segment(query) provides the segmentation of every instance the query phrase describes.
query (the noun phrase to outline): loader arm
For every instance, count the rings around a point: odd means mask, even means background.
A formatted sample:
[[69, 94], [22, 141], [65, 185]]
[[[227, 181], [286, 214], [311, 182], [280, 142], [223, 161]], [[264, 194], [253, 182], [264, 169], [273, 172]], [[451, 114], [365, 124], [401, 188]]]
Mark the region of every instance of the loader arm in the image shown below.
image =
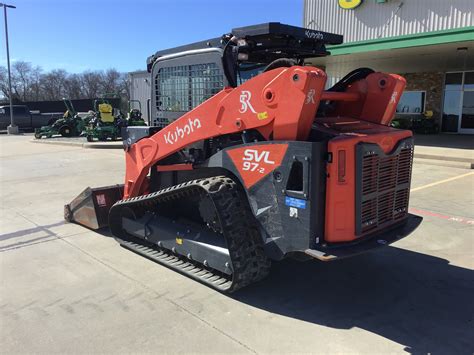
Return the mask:
[[144, 192], [144, 181], [150, 169], [155, 163], [193, 143], [221, 135], [235, 133], [253, 129], [258, 131], [265, 139], [284, 140], [304, 140], [308, 137], [326, 82], [326, 74], [318, 68], [294, 66], [290, 68], [280, 68], [269, 71], [249, 80], [236, 88], [226, 88], [150, 137], [142, 139], [130, 147], [126, 154], [126, 173], [124, 198], [136, 197]]

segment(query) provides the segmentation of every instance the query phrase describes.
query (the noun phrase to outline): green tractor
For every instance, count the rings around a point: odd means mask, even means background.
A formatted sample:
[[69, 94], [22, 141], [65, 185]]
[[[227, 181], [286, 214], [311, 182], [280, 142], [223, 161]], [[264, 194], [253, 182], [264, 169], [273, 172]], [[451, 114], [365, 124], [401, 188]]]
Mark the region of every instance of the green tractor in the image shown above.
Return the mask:
[[44, 137], [46, 138], [50, 138], [56, 135], [60, 135], [63, 137], [76, 137], [80, 136], [83, 131], [88, 123], [88, 118], [83, 119], [79, 116], [72, 103], [70, 99], [63, 98], [63, 101], [66, 107], [66, 110], [62, 118], [56, 120], [53, 124], [39, 128], [35, 129], [35, 138], [40, 139]]
[[121, 127], [127, 125], [122, 118], [121, 114], [114, 116], [114, 109], [108, 100], [102, 98], [94, 101], [94, 105], [95, 117], [91, 120], [86, 128], [86, 137], [88, 142], [92, 142], [95, 138], [101, 141], [105, 141], [109, 139], [114, 141], [121, 137]]
[[[146, 126], [146, 124], [142, 117], [141, 104], [142, 103], [138, 100], [130, 100], [129, 103], [129, 111], [127, 119], [127, 126]], [[133, 104], [137, 104], [138, 108], [133, 107], [136, 106]]]

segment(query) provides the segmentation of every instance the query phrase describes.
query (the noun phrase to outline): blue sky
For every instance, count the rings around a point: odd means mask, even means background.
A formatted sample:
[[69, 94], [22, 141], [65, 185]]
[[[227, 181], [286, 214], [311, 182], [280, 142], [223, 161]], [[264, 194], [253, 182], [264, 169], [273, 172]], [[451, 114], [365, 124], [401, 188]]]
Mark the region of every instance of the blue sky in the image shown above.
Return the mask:
[[[158, 50], [219, 36], [236, 27], [272, 21], [301, 26], [303, 18], [303, 0], [154, 0], [8, 0], [7, 3], [15, 5], [17, 9], [8, 9], [8, 18], [11, 59], [27, 61], [40, 66], [47, 71], [58, 68], [73, 72], [81, 72], [87, 70], [101, 70], [114, 67], [122, 72], [145, 69], [146, 57]], [[3, 12], [1, 14], [1, 65], [6, 65]]]

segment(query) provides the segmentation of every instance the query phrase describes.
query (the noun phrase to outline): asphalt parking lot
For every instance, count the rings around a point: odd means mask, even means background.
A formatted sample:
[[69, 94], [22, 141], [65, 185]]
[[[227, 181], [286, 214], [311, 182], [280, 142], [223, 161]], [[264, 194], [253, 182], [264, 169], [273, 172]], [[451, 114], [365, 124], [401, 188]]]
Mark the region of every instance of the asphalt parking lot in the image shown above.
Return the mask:
[[379, 251], [332, 263], [286, 261], [274, 264], [271, 275], [262, 282], [240, 291], [230, 297], [219, 293], [168, 269], [123, 249], [111, 238], [63, 221], [63, 206], [87, 186], [100, 186], [122, 182], [124, 163], [122, 150], [99, 150], [31, 143], [29, 135], [13, 137], [0, 135], [0, 219], [0, 331], [1, 353], [142, 353], [146, 352], [241, 353], [326, 353], [345, 352], [368, 353], [409, 353], [472, 354], [474, 350], [473, 322], [474, 308], [474, 170], [415, 163], [411, 200], [412, 212], [424, 216], [424, 222], [413, 235]]

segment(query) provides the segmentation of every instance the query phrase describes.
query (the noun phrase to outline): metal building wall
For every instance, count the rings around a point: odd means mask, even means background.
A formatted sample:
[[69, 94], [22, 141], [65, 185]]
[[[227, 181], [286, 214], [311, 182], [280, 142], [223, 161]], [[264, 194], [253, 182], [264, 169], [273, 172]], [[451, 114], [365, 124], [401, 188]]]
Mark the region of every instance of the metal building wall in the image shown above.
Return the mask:
[[129, 73], [130, 97], [131, 100], [139, 100], [141, 104], [141, 107], [144, 120], [148, 123], [149, 115], [149, 101], [151, 94], [151, 75], [146, 71], [139, 71], [135, 72]]
[[344, 35], [344, 42], [350, 42], [435, 31], [472, 26], [474, 26], [474, 0], [389, 0], [385, 3], [378, 3], [374, 0], [366, 0], [357, 8], [350, 10], [346, 10], [339, 7], [338, 0], [304, 0], [304, 26], [310, 28]]

